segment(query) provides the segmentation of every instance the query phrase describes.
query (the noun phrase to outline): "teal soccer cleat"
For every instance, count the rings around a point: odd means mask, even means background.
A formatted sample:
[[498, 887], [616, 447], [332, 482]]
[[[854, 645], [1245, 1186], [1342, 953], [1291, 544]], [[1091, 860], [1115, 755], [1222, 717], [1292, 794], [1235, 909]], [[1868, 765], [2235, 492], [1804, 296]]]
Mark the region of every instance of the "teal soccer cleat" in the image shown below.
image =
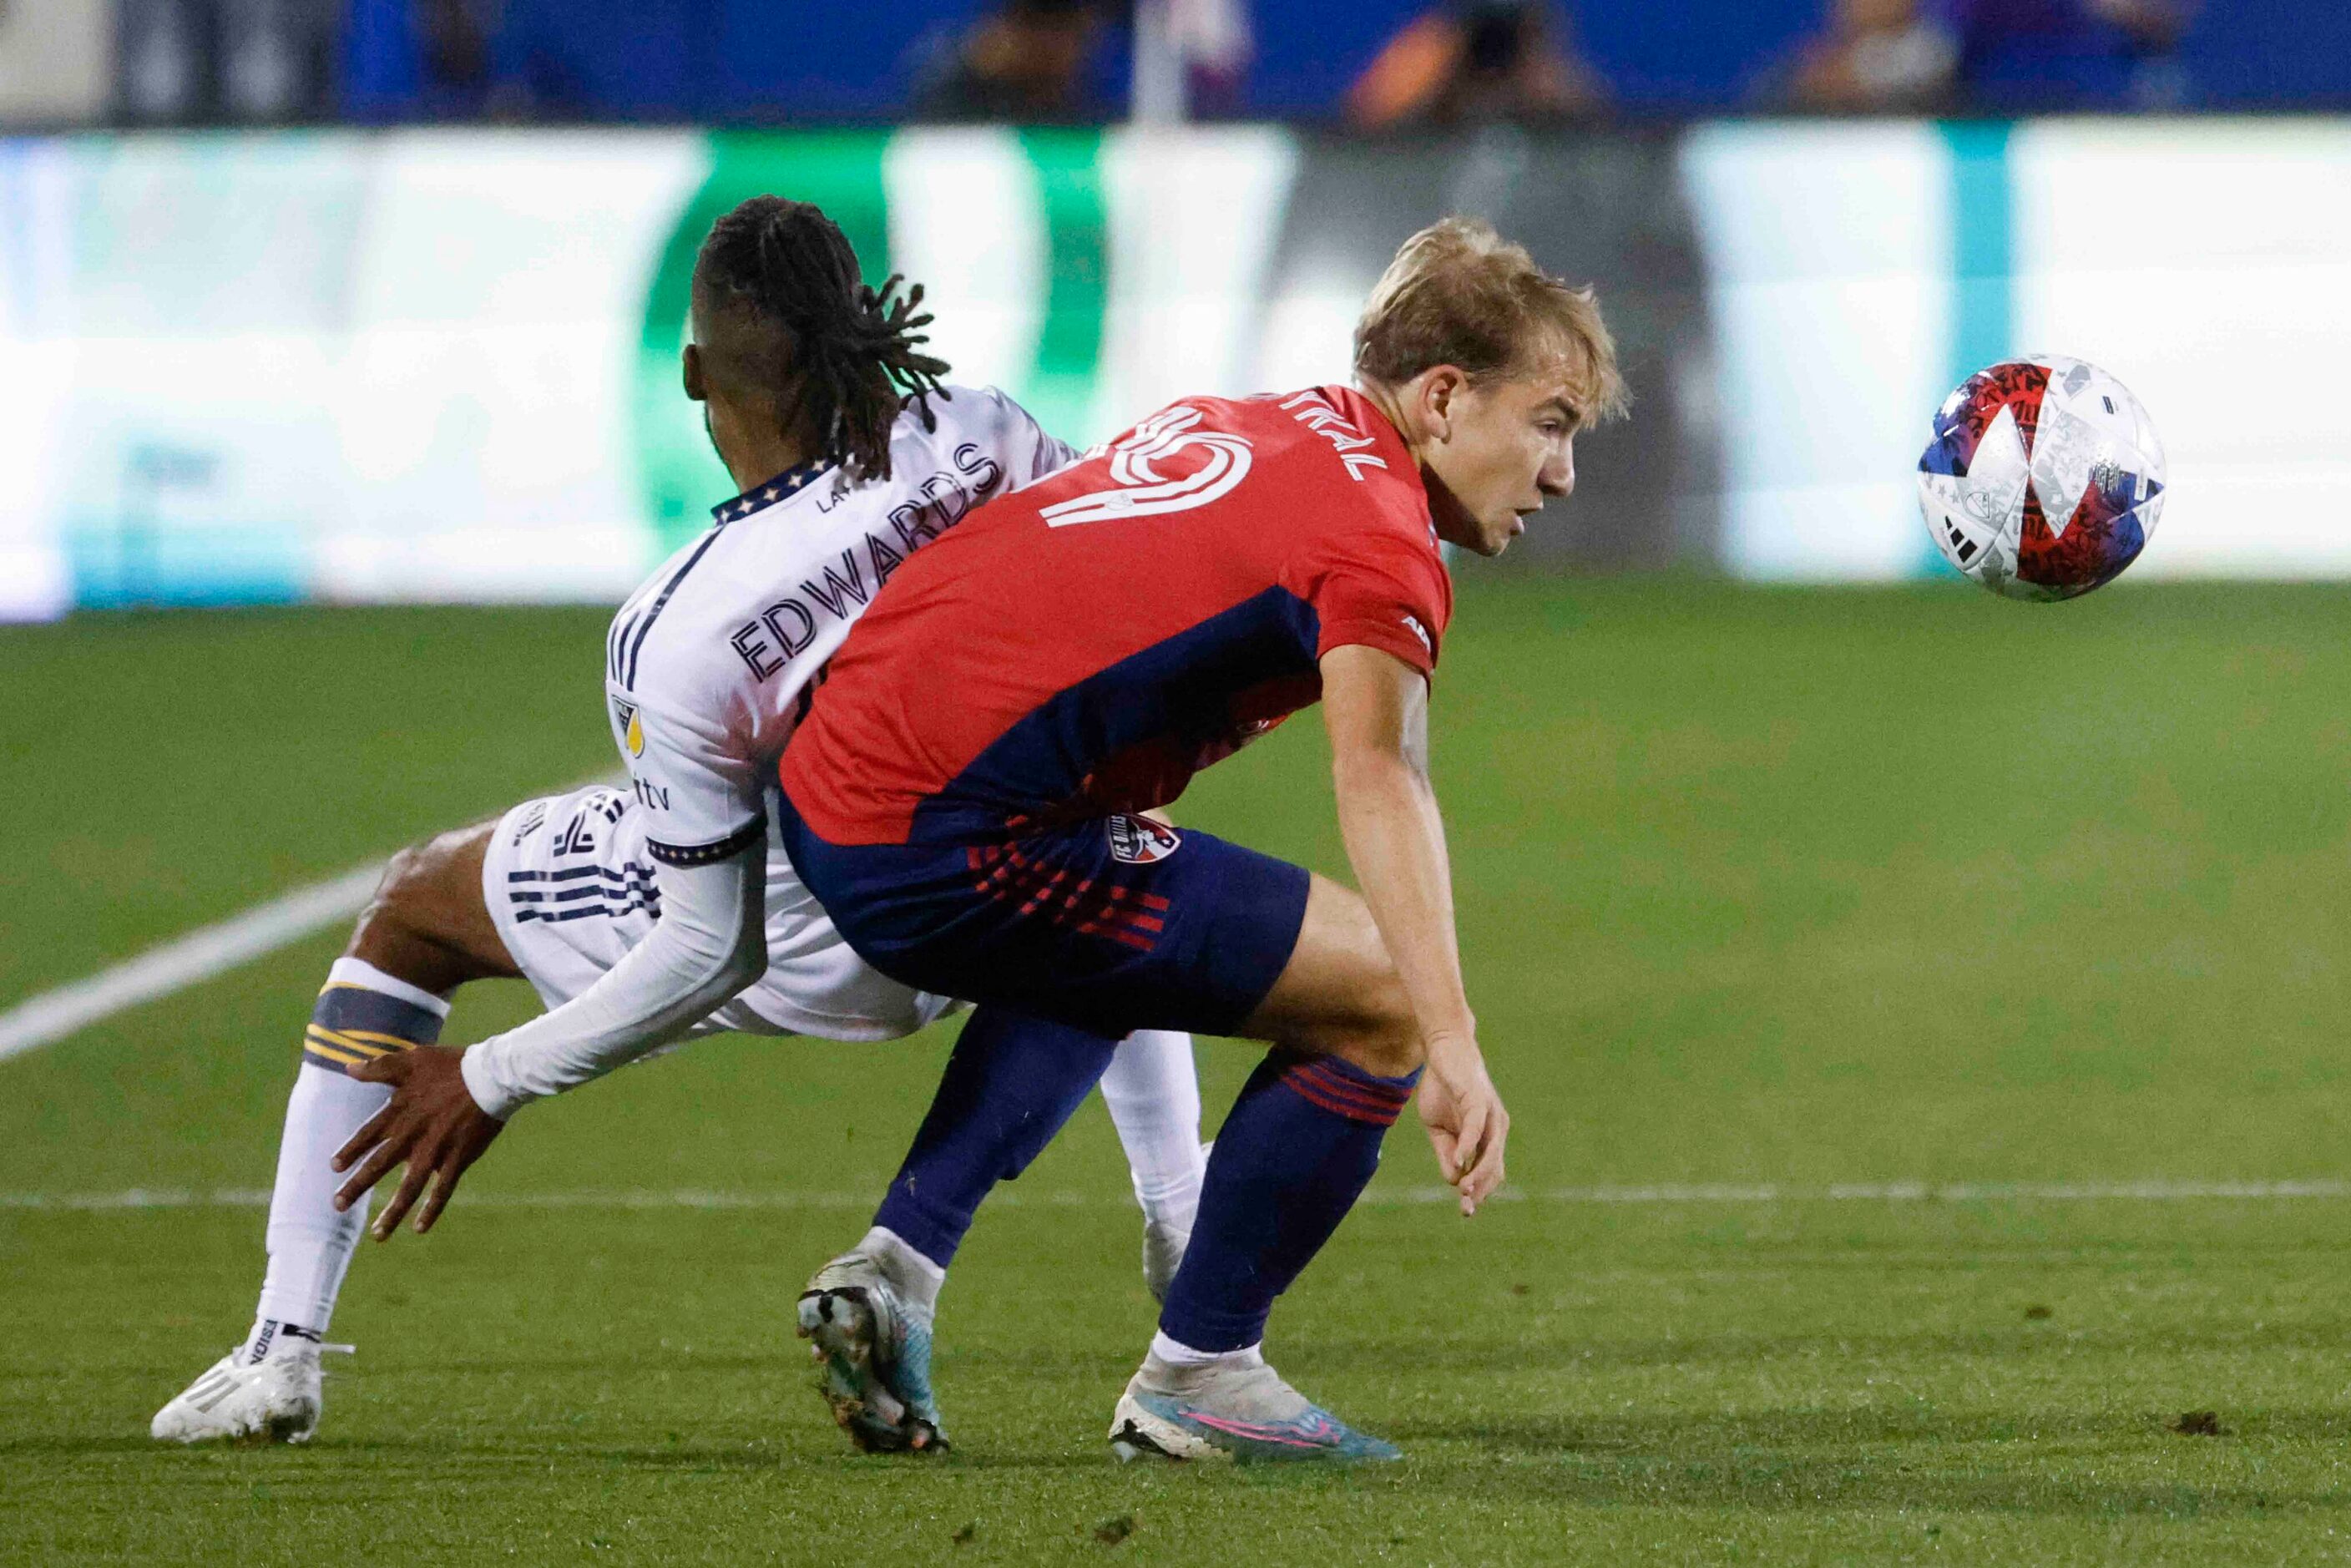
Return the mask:
[[1149, 1457], [1180, 1460], [1371, 1462], [1399, 1460], [1403, 1453], [1391, 1444], [1352, 1428], [1290, 1387], [1258, 1354], [1197, 1366], [1171, 1365], [1150, 1354], [1116, 1406], [1109, 1436], [1114, 1455], [1123, 1461]]
[[819, 1387], [835, 1419], [859, 1448], [870, 1452], [944, 1452], [948, 1448], [930, 1381], [931, 1324], [890, 1282], [876, 1260], [860, 1251], [835, 1258], [816, 1274], [799, 1300], [797, 1334], [812, 1342], [812, 1356], [819, 1368]]

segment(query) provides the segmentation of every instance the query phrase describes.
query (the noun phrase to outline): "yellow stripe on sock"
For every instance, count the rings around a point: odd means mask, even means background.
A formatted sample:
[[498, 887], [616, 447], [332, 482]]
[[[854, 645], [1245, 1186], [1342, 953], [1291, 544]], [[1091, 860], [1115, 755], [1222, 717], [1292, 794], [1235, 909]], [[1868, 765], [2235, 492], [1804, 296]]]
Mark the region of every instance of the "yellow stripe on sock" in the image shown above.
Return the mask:
[[344, 1032], [329, 1030], [314, 1023], [308, 1027], [308, 1037], [312, 1042], [322, 1042], [355, 1054], [360, 1060], [370, 1060], [392, 1053], [395, 1049], [405, 1048], [406, 1041], [399, 1047], [387, 1048], [367, 1043]]
[[413, 1049], [419, 1043], [415, 1040], [402, 1037], [372, 1031], [357, 1030], [342, 1030], [336, 1032], [338, 1038], [354, 1041], [374, 1042], [394, 1051]]
[[348, 1054], [334, 1047], [314, 1039], [306, 1040], [305, 1049], [307, 1053], [346, 1066], [360, 1065], [371, 1059]]

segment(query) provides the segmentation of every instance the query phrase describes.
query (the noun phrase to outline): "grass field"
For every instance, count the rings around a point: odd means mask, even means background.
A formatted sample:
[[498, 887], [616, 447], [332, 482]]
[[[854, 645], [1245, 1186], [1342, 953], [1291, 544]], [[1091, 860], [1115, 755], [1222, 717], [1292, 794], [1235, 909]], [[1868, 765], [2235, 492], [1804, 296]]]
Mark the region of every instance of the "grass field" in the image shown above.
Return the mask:
[[[308, 1449], [162, 1452], [145, 1439], [148, 1416], [246, 1326], [279, 1110], [332, 934], [0, 1067], [0, 1561], [36, 1563], [1642, 1562], [2276, 1563], [2351, 1559], [2351, 1094], [2342, 1023], [2351, 1000], [2351, 596], [2324, 589], [2126, 587], [2062, 608], [2015, 607], [1966, 590], [1755, 591], [1697, 584], [1503, 585], [1467, 589], [1435, 709], [1473, 999], [1516, 1123], [1510, 1197], [1468, 1223], [1425, 1198], [1434, 1164], [1407, 1122], [1366, 1205], [1277, 1313], [1270, 1353], [1298, 1383], [1410, 1454], [1376, 1473], [1142, 1469], [1110, 1464], [1102, 1428], [1151, 1326], [1115, 1141], [1096, 1106], [980, 1219], [943, 1301], [939, 1378], [956, 1452], [935, 1463], [856, 1458], [828, 1425], [787, 1323], [807, 1272], [857, 1232], [926, 1099], [945, 1035], [887, 1047], [716, 1040], [527, 1113], [475, 1174], [438, 1232], [362, 1253], [332, 1336], [357, 1342]], [[601, 617], [573, 612], [350, 611], [95, 619], [0, 632], [12, 703], [0, 1007], [311, 877], [611, 765], [595, 690]], [[1307, 721], [1207, 777], [1178, 809], [1187, 820], [1338, 871], [1319, 736]], [[453, 1040], [522, 1017], [528, 996], [511, 986], [462, 1001]], [[1212, 1124], [1250, 1057], [1203, 1045]], [[182, 1206], [73, 1207], [131, 1188], [190, 1196]], [[2217, 1435], [2173, 1431], [2189, 1411], [2214, 1412]]]

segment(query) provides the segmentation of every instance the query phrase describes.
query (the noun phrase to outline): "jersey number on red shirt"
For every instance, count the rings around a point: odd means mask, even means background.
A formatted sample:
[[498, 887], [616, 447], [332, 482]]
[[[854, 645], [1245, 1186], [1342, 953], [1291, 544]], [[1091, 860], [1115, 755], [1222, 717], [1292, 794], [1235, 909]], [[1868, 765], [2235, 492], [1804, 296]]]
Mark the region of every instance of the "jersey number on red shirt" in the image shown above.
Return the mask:
[[[1228, 433], [1193, 431], [1205, 416], [1196, 409], [1178, 404], [1144, 422], [1112, 448], [1108, 472], [1120, 487], [1080, 496], [1041, 508], [1041, 515], [1051, 528], [1108, 519], [1179, 512], [1207, 506], [1230, 493], [1249, 473], [1253, 453], [1247, 438]], [[1155, 465], [1178, 453], [1202, 453], [1205, 460], [1192, 473], [1170, 479], [1162, 476]]]

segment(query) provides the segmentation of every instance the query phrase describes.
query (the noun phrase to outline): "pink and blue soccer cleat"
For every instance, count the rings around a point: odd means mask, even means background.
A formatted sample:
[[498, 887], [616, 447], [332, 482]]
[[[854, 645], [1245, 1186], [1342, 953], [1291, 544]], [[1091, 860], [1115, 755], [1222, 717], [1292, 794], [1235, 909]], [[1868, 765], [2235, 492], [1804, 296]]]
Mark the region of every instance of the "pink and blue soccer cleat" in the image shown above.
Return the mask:
[[1258, 1354], [1196, 1366], [1172, 1365], [1151, 1354], [1130, 1382], [1114, 1412], [1108, 1440], [1122, 1461], [1148, 1457], [1184, 1460], [1362, 1462], [1400, 1460], [1402, 1451], [1381, 1439], [1353, 1429], [1288, 1385]]

